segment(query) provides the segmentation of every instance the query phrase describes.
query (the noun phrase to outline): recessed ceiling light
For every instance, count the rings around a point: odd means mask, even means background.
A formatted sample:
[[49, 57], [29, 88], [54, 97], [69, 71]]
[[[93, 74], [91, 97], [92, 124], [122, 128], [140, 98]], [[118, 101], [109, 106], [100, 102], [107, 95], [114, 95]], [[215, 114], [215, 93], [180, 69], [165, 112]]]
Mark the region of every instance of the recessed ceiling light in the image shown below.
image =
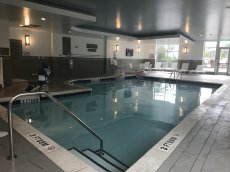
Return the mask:
[[23, 27], [25, 25], [19, 24], [20, 27]]
[[201, 33], [200, 37], [204, 36], [202, 35]]
[[44, 21], [47, 19], [43, 17], [42, 16], [41, 20]]
[[186, 45], [188, 42], [186, 39], [185, 41]]

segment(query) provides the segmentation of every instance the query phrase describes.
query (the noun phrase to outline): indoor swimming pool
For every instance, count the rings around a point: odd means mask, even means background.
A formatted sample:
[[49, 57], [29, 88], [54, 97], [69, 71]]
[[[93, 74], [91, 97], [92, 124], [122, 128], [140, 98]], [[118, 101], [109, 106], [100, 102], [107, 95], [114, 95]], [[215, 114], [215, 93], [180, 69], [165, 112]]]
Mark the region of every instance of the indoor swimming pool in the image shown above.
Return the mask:
[[[62, 103], [101, 136], [104, 141], [104, 149], [129, 167], [146, 153], [152, 147], [161, 139], [191, 112], [204, 101], [210, 97], [211, 95], [220, 86], [214, 85], [210, 85], [190, 83], [167, 83], [154, 81], [131, 79], [120, 81], [99, 81], [81, 83], [83, 86], [92, 88], [92, 93], [66, 97], [59, 99]], [[99, 142], [90, 133], [74, 120], [65, 112], [61, 110], [51, 102], [47, 100], [28, 104], [20, 104], [14, 105], [14, 113], [40, 131], [68, 150], [74, 147], [79, 150], [90, 149], [94, 151], [99, 150]]]

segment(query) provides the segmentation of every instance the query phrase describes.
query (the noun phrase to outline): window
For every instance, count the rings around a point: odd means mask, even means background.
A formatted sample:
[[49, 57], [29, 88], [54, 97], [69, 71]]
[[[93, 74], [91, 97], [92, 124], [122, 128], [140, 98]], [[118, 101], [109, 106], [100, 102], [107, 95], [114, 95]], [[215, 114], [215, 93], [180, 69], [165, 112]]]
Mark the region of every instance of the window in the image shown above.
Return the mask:
[[220, 45], [218, 46], [223, 47], [230, 47], [230, 41], [220, 41]]
[[156, 60], [157, 62], [161, 62], [170, 63], [174, 61], [177, 61], [179, 56], [179, 38], [168, 38], [166, 39], [157, 39], [156, 44]]
[[204, 51], [203, 58], [203, 62], [204, 70], [207, 71], [214, 72], [215, 62], [216, 49], [217, 43], [216, 41], [207, 41], [206, 43], [205, 41]]

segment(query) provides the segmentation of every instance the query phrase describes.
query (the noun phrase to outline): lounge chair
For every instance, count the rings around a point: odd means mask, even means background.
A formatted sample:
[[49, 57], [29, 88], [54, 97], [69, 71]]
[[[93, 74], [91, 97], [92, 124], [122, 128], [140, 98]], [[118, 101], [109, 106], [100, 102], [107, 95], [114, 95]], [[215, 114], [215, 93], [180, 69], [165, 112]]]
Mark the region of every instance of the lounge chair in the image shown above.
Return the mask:
[[170, 68], [171, 69], [175, 69], [173, 70], [177, 69], [178, 62], [177, 64], [177, 62], [173, 62]]
[[160, 69], [162, 64], [162, 62], [156, 62], [155, 65], [155, 69]]
[[203, 73], [204, 75], [205, 71], [203, 70], [203, 66], [201, 65], [197, 65], [196, 69], [194, 70], [189, 70], [189, 74], [196, 73], [196, 74], [201, 73]]
[[[188, 72], [189, 64], [190, 63], [182, 63], [181, 69], [172, 70], [170, 77], [170, 79], [173, 75], [175, 77], [173, 78], [178, 78], [179, 74], [180, 75], [182, 79], [182, 74]], [[176, 75], [177, 72], [177, 77]]]
[[140, 66], [140, 70], [143, 70], [151, 68], [151, 66], [150, 62], [144, 62], [146, 63], [141, 63]]

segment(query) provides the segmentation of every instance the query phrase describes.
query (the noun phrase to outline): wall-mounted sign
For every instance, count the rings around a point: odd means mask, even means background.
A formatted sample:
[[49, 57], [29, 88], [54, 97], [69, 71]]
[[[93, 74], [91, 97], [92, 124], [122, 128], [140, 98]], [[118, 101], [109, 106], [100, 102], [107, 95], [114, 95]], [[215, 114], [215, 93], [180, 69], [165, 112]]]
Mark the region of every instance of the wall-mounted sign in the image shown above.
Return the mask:
[[31, 133], [33, 134], [29, 134], [28, 137], [38, 145], [44, 149], [45, 149], [46, 152], [50, 152], [56, 150], [57, 148], [46, 140], [37, 134], [35, 133]]
[[98, 45], [96, 44], [86, 44], [86, 48], [88, 49], [88, 52], [97, 52]]

